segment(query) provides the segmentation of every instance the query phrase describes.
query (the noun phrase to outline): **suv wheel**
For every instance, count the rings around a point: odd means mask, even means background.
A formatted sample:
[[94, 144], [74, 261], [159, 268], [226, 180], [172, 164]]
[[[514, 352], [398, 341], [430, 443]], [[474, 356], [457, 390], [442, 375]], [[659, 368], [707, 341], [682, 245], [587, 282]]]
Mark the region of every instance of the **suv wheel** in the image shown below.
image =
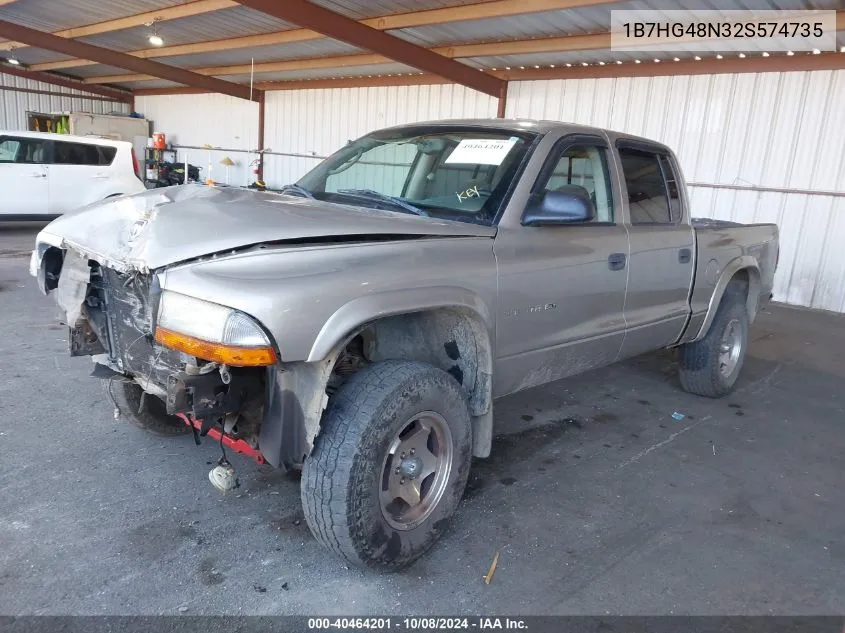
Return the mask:
[[167, 414], [164, 402], [158, 398], [148, 394], [144, 402], [144, 409], [140, 410], [143, 391], [139, 385], [126, 379], [115, 379], [107, 382], [107, 389], [121, 417], [130, 421], [137, 426], [152, 434], [160, 436], [177, 436], [192, 432], [191, 428], [178, 417]]
[[741, 282], [731, 282], [726, 290], [713, 321], [706, 335], [698, 341], [680, 346], [679, 373], [682, 389], [694, 394], [715, 398], [728, 394], [733, 388], [744, 362], [748, 343], [749, 323], [746, 305], [746, 285]]
[[454, 512], [462, 496], [469, 473], [472, 441], [470, 416], [464, 394], [452, 375], [420, 362], [390, 361], [373, 364], [352, 376], [330, 400], [314, 450], [304, 464], [301, 489], [305, 518], [317, 540], [354, 564], [396, 570], [408, 566], [425, 553], [443, 533], [444, 520]]

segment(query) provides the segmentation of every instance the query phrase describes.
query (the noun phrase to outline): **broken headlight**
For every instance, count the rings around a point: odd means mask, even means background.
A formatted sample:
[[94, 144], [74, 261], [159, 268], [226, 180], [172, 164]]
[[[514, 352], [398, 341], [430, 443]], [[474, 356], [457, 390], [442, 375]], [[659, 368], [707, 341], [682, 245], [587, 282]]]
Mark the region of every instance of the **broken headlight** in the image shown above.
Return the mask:
[[164, 291], [160, 298], [155, 335], [156, 340], [166, 347], [179, 350], [199, 358], [232, 366], [262, 366], [275, 364], [278, 358], [271, 341], [259, 324], [248, 315], [231, 308], [171, 291]]

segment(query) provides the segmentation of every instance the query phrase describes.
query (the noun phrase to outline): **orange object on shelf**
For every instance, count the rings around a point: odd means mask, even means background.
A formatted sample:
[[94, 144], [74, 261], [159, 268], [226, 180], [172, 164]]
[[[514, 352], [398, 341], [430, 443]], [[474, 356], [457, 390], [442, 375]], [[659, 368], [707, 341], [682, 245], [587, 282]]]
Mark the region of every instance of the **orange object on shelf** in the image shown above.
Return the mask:
[[163, 133], [153, 133], [152, 137], [153, 141], [153, 148], [156, 149], [162, 150], [166, 149], [166, 135]]

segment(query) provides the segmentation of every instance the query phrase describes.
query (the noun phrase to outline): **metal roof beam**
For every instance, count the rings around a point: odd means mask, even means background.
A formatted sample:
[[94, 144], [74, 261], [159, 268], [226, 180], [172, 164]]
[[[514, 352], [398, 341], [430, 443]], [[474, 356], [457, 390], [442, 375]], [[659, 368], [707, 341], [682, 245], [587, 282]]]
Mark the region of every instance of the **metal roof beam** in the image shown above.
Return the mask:
[[[598, 50], [610, 47], [610, 35], [606, 33], [598, 34], [570, 36], [506, 42], [458, 45], [434, 48], [429, 50], [448, 58], [459, 58], [551, 52]], [[254, 73], [276, 72], [386, 64], [395, 61], [385, 56], [377, 54], [362, 54], [331, 57], [306, 58], [256, 63], [254, 68]], [[195, 68], [191, 70], [201, 74], [217, 76], [249, 73], [253, 68], [249, 63], [236, 65]], [[115, 83], [145, 81], [156, 79], [148, 75], [108, 75], [85, 78], [86, 83]]]
[[[131, 103], [133, 99], [133, 93], [125, 91], [97, 86], [88, 85], [81, 82], [53, 74], [33, 71], [9, 66], [0, 66], [0, 73], [21, 77], [53, 85], [81, 91], [107, 98], [120, 102]], [[84, 95], [66, 95], [70, 97], [79, 97], [84, 98]]]
[[319, 32], [328, 37], [383, 55], [392, 60], [445, 78], [475, 90], [494, 96], [500, 95], [503, 83], [500, 79], [379, 30], [304, 0], [237, 0], [242, 5]]
[[256, 100], [260, 97], [247, 86], [226, 81], [149, 60], [142, 59], [123, 53], [61, 37], [12, 23], [4, 20], [0, 20], [0, 37], [5, 37], [12, 40], [25, 42], [32, 46], [91, 60], [187, 85], [204, 88], [239, 98]]
[[[547, 53], [607, 50], [611, 48], [611, 32], [599, 33], [512, 41], [469, 44], [459, 44], [428, 49], [446, 58], [462, 58]], [[263, 62], [255, 64], [254, 73], [297, 71], [304, 70], [385, 64], [396, 61], [384, 55], [374, 54], [360, 54], [331, 57], [304, 58]], [[190, 70], [201, 74], [219, 76], [242, 74], [252, 72], [253, 66], [246, 64], [195, 68]], [[136, 82], [154, 80], [152, 76], [140, 74], [130, 75], [117, 75], [95, 76], [85, 79], [86, 83], [113, 83]], [[845, 30], [845, 11], [838, 11], [837, 16], [837, 30]], [[36, 69], [42, 66], [36, 65]]]
[[581, 66], [503, 71], [498, 71], [496, 75], [510, 81], [523, 81], [557, 79], [614, 78], [725, 74], [835, 70], [845, 69], [845, 54], [831, 52], [818, 54], [803, 53], [790, 56], [780, 54], [767, 57], [754, 57], [722, 59], [708, 58], [700, 61], [686, 60], [675, 62], [667, 59], [659, 63], [654, 62], [614, 64]]
[[[540, 12], [571, 9], [611, 3], [615, 0], [488, 0], [474, 4], [381, 16], [359, 21], [363, 24], [379, 30], [388, 30], [451, 23], [462, 21], [521, 15]], [[194, 43], [136, 50], [128, 53], [143, 58], [149, 58], [186, 55], [314, 40], [323, 38], [322, 34], [310, 29], [291, 29], [269, 33]], [[72, 59], [32, 65], [36, 70], [55, 70], [95, 64], [89, 60]], [[199, 0], [207, 2], [214, 1], [236, 3], [232, 0]], [[189, 7], [200, 3], [195, 2], [182, 6]], [[0, 51], [6, 45], [0, 44]]]
[[[845, 53], [823, 53], [818, 55], [809, 54], [788, 56], [725, 59], [721, 60], [709, 59], [699, 61], [626, 63], [622, 65], [610, 64], [602, 66], [552, 68], [500, 71], [493, 72], [496, 76], [509, 81], [523, 81], [567, 79], [701, 75], [832, 70], [845, 69]], [[352, 77], [324, 79], [259, 82], [255, 86], [265, 91], [384, 86], [400, 86], [442, 84], [451, 82], [430, 73], [406, 76]], [[204, 91], [194, 89], [176, 88], [137, 89], [134, 95], [192, 94]]]
[[[66, 38], [79, 38], [126, 29], [143, 25], [155, 21], [164, 21], [197, 15], [219, 10], [239, 6], [234, 0], [196, 0], [182, 4], [106, 21], [55, 31], [53, 35]], [[7, 50], [29, 46], [23, 42], [5, 41], [0, 44], [0, 50]], [[0, 5], [4, 4], [3, 0], [0, 0]]]

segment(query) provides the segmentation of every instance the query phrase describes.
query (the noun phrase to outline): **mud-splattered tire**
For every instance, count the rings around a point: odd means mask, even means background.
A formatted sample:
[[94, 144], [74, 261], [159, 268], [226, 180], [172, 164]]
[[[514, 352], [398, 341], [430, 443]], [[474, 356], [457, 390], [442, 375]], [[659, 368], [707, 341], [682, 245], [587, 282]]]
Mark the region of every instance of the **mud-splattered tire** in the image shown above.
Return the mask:
[[176, 416], [168, 415], [163, 401], [156, 397], [148, 394], [145, 400], [143, 411], [139, 412], [141, 401], [142, 390], [140, 386], [127, 380], [112, 380], [106, 382], [106, 386], [121, 417], [128, 420], [145, 431], [158, 436], [176, 436], [191, 433], [191, 428]]
[[713, 321], [706, 335], [698, 341], [681, 346], [679, 360], [679, 374], [681, 385], [685, 391], [706, 397], [717, 398], [728, 394], [732, 390], [741, 370], [748, 347], [749, 321], [746, 306], [747, 285], [742, 282], [731, 282], [726, 290]]
[[351, 377], [331, 399], [312, 453], [305, 461], [301, 483], [301, 492], [304, 514], [312, 533], [322, 544], [354, 564], [391, 571], [405, 568], [425, 553], [442, 534], [448, 517], [454, 512], [464, 492], [470, 468], [472, 440], [471, 421], [464, 393], [453, 376], [423, 362], [387, 361], [368, 366]]

